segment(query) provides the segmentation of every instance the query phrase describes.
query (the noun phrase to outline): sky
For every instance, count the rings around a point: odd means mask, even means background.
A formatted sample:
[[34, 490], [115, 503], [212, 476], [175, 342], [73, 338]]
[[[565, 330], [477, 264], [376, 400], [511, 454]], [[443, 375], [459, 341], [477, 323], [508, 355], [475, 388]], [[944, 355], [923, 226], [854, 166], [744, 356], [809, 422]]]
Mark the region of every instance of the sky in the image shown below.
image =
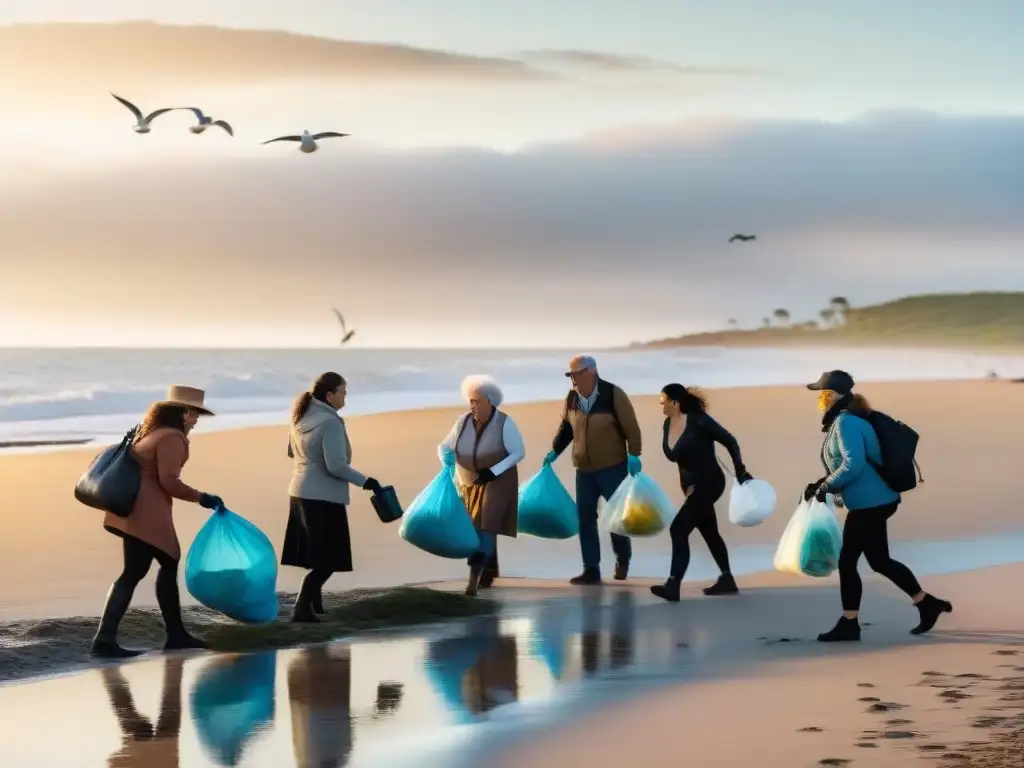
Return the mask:
[[[0, 94], [18, 118], [0, 123], [5, 181], [0, 196], [0, 345], [324, 345], [336, 341], [331, 306], [342, 307], [363, 346], [616, 344], [722, 326], [729, 316], [753, 326], [779, 306], [814, 317], [824, 296], [842, 293], [863, 304], [913, 292], [1022, 287], [1024, 180], [1024, 2], [978, 1], [820, 3], [807, 0], [638, 0], [629, 4], [604, 0], [442, 0], [169, 2], [96, 0], [86, 5], [70, 0], [7, 1], [1, 11]], [[151, 109], [197, 105], [232, 123], [236, 134], [189, 135], [186, 111], [161, 116], [145, 137], [131, 133], [132, 116], [107, 94], [108, 89]], [[258, 142], [305, 129], [351, 132], [306, 157], [289, 145]], [[735, 231], [757, 231], [758, 241], [735, 247], [724, 242]]]

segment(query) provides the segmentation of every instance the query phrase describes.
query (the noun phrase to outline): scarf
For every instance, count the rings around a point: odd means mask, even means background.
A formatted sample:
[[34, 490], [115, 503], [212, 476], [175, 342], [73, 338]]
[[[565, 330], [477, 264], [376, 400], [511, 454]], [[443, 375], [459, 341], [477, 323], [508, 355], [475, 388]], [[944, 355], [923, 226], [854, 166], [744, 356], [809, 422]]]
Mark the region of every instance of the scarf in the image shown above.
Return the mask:
[[822, 432], [827, 433], [838, 416], [843, 411], [847, 409], [853, 398], [853, 393], [846, 393], [838, 398], [823, 415], [822, 420]]

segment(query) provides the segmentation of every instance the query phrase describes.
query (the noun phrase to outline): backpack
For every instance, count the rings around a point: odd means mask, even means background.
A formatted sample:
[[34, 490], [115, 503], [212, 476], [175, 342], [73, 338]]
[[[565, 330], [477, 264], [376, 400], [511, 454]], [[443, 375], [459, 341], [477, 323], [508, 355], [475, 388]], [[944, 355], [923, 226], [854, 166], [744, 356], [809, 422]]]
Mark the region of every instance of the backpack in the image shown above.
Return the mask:
[[897, 493], [904, 493], [913, 489], [923, 480], [915, 456], [916, 449], [919, 441], [919, 434], [910, 426], [879, 411], [872, 411], [865, 417], [874, 430], [879, 442], [882, 458], [882, 463], [869, 462], [889, 487]]

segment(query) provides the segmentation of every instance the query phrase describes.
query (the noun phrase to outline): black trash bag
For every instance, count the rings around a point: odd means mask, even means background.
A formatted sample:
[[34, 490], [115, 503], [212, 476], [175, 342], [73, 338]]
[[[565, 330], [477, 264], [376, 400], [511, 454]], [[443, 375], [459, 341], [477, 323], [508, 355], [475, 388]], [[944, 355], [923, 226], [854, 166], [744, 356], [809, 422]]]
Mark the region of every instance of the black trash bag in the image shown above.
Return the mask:
[[74, 491], [75, 498], [81, 503], [92, 508], [108, 512], [120, 517], [127, 517], [131, 514], [139, 492], [141, 481], [141, 469], [131, 450], [132, 444], [140, 427], [136, 426], [128, 432], [119, 444], [108, 447], [99, 453], [79, 480]]
[[380, 488], [380, 490], [371, 496], [371, 503], [381, 522], [386, 523], [392, 522], [401, 518], [404, 513], [395, 491], [394, 487], [389, 485]]

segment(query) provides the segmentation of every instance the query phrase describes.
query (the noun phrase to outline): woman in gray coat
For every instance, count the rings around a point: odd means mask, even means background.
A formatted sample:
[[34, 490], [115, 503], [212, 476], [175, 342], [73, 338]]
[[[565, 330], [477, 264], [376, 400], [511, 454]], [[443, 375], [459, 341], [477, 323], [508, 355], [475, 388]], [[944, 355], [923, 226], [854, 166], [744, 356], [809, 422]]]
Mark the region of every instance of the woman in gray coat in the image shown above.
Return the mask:
[[293, 408], [287, 455], [294, 460], [293, 476], [289, 485], [290, 510], [280, 564], [308, 569], [295, 604], [292, 622], [319, 622], [316, 613], [323, 614], [322, 587], [333, 573], [353, 571], [350, 534], [347, 517], [347, 506], [350, 502], [350, 483], [372, 492], [378, 492], [381, 486], [374, 478], [366, 476], [351, 467], [352, 452], [344, 423], [337, 411], [344, 407], [347, 387], [344, 377], [329, 371], [318, 377], [311, 389], [298, 397]]

